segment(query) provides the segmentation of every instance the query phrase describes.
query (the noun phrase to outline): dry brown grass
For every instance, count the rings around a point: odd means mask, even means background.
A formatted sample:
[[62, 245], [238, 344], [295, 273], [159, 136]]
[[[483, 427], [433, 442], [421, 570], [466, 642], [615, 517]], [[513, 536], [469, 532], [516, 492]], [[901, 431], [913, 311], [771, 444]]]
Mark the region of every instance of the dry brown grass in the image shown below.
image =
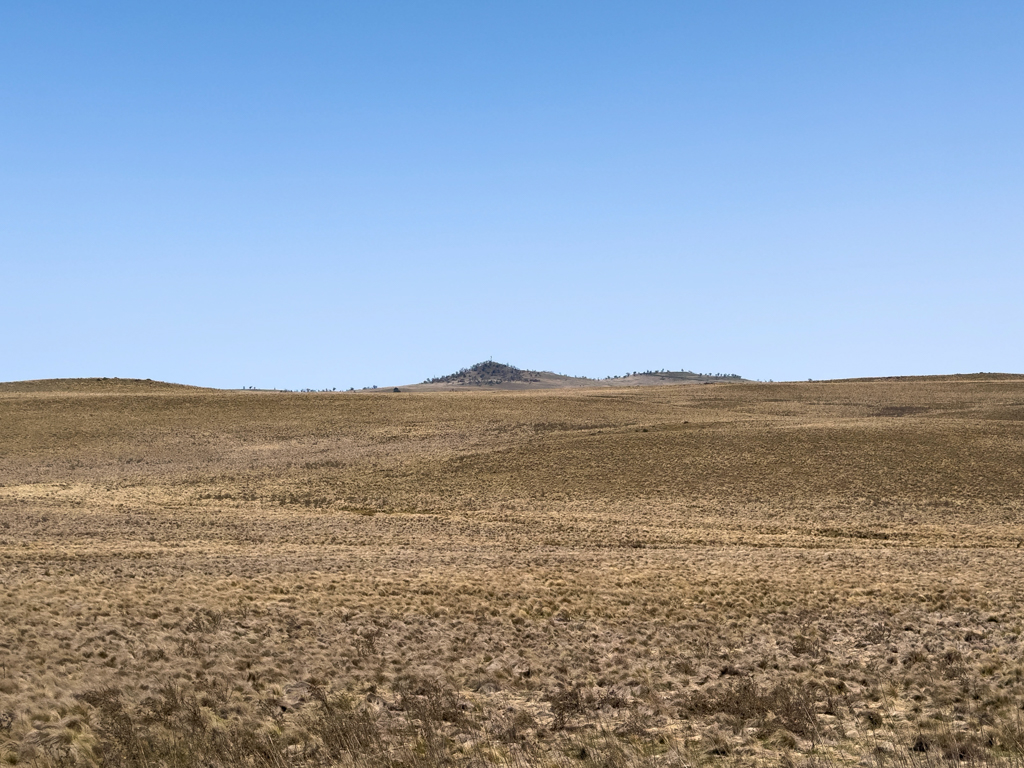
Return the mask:
[[40, 765], [346, 765], [373, 766], [483, 765], [928, 765], [1024, 763], [1024, 549], [1024, 379], [984, 377], [526, 392], [326, 394], [230, 393], [125, 382], [0, 387], [0, 762]]

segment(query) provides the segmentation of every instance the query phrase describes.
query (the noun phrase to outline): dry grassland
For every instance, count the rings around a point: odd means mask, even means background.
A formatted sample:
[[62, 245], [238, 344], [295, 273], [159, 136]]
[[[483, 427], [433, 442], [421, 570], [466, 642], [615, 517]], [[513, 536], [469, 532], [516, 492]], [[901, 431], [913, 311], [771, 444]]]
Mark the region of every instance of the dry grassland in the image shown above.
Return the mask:
[[0, 762], [45, 766], [621, 766], [747, 765], [776, 766], [1024, 764], [1024, 378], [980, 376], [930, 379], [525, 392], [324, 394], [229, 393], [128, 382], [0, 386]]

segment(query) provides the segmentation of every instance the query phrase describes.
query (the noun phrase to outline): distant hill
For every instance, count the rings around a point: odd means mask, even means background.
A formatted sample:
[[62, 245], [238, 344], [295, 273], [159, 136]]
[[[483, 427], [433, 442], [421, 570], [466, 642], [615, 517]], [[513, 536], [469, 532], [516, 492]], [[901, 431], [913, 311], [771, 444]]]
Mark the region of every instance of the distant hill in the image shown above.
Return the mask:
[[111, 378], [63, 378], [6, 382], [0, 382], [0, 394], [9, 393], [39, 393], [62, 392], [85, 393], [119, 393], [178, 390], [186, 391], [191, 390], [201, 391], [206, 388], [150, 380]]
[[448, 384], [486, 386], [513, 383], [540, 383], [541, 372], [522, 370], [510, 365], [489, 361], [485, 361], [448, 375], [429, 379], [423, 384]]
[[905, 382], [963, 382], [970, 381], [974, 382], [989, 381], [1012, 381], [1024, 379], [1024, 374], [991, 372], [993, 373], [977, 372], [979, 373], [961, 374], [916, 375], [877, 377], [865, 377], [842, 379], [819, 380], [823, 382], [833, 383], [838, 382], [849, 383], [894, 381]]
[[649, 386], [655, 385], [741, 382], [746, 380], [735, 374], [699, 374], [687, 371], [643, 371], [602, 379], [569, 376], [546, 371], [524, 370], [508, 364], [485, 361], [447, 375], [432, 378], [418, 384], [399, 387], [403, 391], [443, 391], [473, 389], [477, 388], [518, 390], [527, 389], [594, 387]]

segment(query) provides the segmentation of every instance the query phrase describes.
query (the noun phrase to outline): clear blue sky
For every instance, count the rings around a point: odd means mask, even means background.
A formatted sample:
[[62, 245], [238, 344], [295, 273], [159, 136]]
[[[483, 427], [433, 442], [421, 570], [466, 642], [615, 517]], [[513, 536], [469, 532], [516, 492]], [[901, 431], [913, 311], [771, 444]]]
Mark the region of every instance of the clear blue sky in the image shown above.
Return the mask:
[[411, 383], [489, 358], [526, 367], [594, 377], [647, 368], [682, 368], [774, 380], [986, 371], [1024, 372], [1024, 8], [1020, 2], [383, 2], [34, 2], [0, 4], [0, 380], [90, 376], [141, 377], [220, 387], [341, 388]]

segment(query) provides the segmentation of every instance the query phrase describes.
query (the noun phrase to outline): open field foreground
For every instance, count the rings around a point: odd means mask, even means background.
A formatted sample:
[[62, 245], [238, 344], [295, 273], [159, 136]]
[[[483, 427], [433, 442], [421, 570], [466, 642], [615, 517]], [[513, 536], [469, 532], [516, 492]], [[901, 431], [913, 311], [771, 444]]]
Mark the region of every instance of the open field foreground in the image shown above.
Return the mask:
[[0, 763], [42, 766], [813, 766], [1024, 765], [1024, 377], [977, 376], [922, 379], [517, 392], [302, 394], [211, 391], [149, 384], [0, 387]]

